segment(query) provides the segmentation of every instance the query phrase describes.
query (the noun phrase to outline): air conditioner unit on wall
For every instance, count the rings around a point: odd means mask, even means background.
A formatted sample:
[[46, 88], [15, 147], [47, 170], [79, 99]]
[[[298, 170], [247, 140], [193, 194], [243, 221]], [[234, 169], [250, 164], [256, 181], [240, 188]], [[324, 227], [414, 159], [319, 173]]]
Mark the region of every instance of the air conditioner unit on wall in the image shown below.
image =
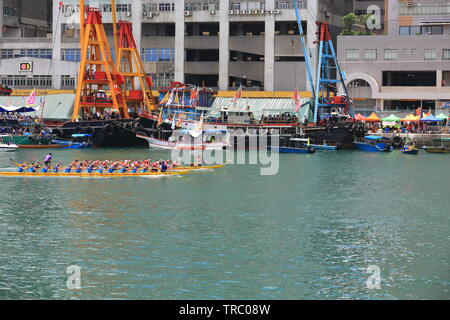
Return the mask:
[[210, 12], [211, 15], [215, 15], [215, 10], [213, 10], [211, 11]]
[[184, 16], [191, 16], [191, 11], [184, 11]]
[[407, 3], [408, 7], [412, 7], [415, 6], [415, 2], [413, 1], [408, 1], [408, 5]]
[[246, 14], [248, 15], [252, 13], [251, 10], [246, 10], [245, 13]]
[[131, 12], [127, 12], [126, 11], [125, 16], [130, 17], [131, 16]]
[[234, 14], [234, 11], [233, 10], [229, 10], [229, 14], [232, 15]]
[[240, 13], [239, 10], [234, 10], [234, 13], [235, 15]]

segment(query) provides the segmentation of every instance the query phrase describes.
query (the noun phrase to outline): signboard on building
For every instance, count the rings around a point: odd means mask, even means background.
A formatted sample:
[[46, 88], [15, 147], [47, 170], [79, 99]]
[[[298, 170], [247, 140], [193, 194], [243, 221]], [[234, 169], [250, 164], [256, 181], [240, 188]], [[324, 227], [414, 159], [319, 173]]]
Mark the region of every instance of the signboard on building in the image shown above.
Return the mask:
[[33, 63], [31, 62], [20, 62], [19, 65], [19, 71], [22, 72], [32, 72], [33, 70]]

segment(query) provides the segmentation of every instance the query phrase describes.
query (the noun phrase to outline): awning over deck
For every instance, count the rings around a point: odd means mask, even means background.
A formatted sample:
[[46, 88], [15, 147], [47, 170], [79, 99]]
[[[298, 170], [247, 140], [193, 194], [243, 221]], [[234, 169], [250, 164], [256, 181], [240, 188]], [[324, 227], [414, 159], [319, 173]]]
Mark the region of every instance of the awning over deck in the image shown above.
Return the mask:
[[[37, 111], [22, 113], [22, 115], [34, 117], [34, 116], [41, 117], [42, 112], [42, 118], [48, 120], [62, 120], [69, 119], [72, 114], [75, 94], [56, 94], [52, 95], [48, 95], [44, 97], [42, 96], [36, 96], [36, 105], [40, 106]], [[0, 96], [0, 105], [9, 106], [24, 106], [26, 102], [27, 96]]]
[[[259, 120], [262, 116], [277, 115], [287, 112], [292, 113], [295, 113], [295, 108], [292, 103], [292, 99], [288, 98], [242, 98], [238, 99], [236, 106], [232, 106], [233, 98], [225, 97], [216, 97], [207, 116], [218, 117], [222, 108], [227, 108], [235, 110], [238, 109], [242, 110], [243, 112], [247, 111], [252, 112], [255, 118]], [[308, 103], [310, 99], [308, 98], [301, 98], [302, 107], [297, 115], [299, 119], [303, 119], [305, 114], [310, 122], [312, 118], [312, 113]]]

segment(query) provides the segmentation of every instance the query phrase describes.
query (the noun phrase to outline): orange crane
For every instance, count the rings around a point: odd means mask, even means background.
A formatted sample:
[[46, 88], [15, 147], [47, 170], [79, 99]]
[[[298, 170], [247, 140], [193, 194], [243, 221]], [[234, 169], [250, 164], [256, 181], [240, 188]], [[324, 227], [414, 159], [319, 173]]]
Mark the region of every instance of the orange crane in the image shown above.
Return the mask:
[[[132, 32], [132, 26], [130, 22], [126, 21], [119, 21], [119, 30], [117, 58], [117, 65], [119, 74], [121, 74], [125, 80], [125, 86], [129, 89], [125, 94], [125, 98], [127, 105], [137, 113], [140, 107], [141, 112], [150, 112], [156, 109], [156, 103], [151, 91], [152, 81], [150, 77], [145, 75], [145, 69], [135, 42]], [[137, 90], [135, 80], [139, 81], [140, 90]]]
[[84, 8], [84, 0], [80, 0], [80, 30], [81, 58], [76, 91], [72, 120], [79, 119], [82, 115], [96, 112], [107, 109], [115, 110], [120, 113], [120, 118], [129, 118], [128, 109], [122, 89], [124, 82], [124, 77], [120, 75], [113, 60], [102, 20], [101, 14], [97, 8]]

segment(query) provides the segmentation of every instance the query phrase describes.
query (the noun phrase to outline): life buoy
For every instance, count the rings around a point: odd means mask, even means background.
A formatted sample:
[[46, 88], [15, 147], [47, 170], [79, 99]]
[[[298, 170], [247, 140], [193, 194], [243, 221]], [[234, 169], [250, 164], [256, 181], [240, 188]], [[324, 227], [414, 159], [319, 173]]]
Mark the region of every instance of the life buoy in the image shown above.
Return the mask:
[[103, 133], [108, 136], [110, 136], [114, 133], [115, 129], [111, 124], [108, 124], [103, 127]]

